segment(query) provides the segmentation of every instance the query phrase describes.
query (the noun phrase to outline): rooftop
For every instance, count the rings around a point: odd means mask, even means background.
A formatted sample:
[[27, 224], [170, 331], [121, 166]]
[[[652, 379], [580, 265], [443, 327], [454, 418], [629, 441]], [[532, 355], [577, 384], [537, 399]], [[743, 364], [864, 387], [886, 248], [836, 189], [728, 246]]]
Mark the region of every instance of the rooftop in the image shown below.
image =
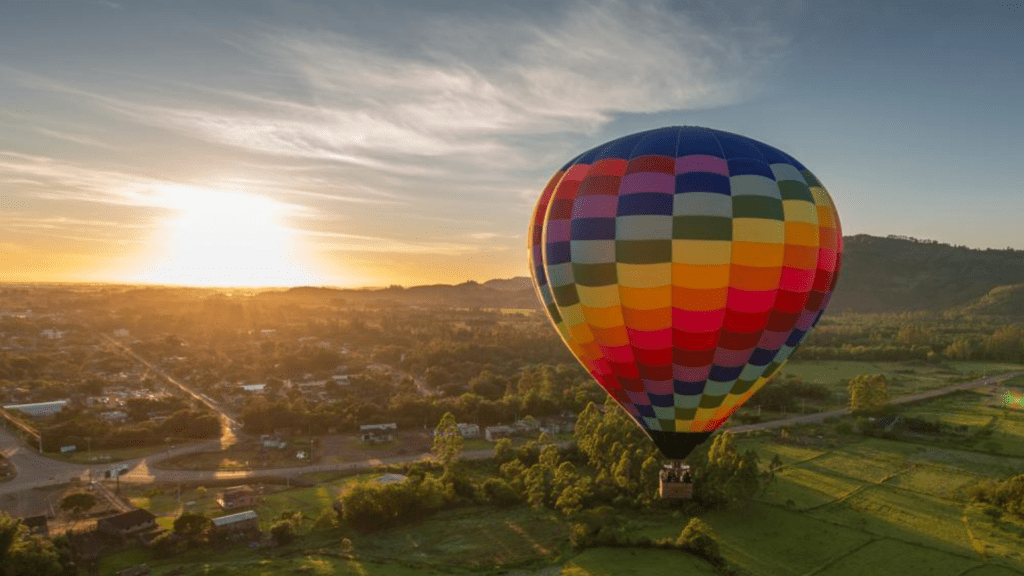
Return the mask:
[[259, 518], [255, 511], [250, 510], [242, 512], [212, 519], [212, 523], [217, 527], [225, 526], [247, 520], [255, 519]]

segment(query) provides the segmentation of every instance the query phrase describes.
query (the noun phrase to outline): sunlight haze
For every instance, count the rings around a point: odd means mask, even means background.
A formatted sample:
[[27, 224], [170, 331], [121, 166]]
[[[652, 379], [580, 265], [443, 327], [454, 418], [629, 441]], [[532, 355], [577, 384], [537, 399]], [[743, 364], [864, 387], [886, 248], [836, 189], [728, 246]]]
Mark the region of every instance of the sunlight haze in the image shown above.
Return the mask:
[[581, 151], [621, 135], [668, 125], [700, 125], [738, 133], [783, 149], [814, 170], [836, 201], [845, 234], [903, 235], [978, 248], [1024, 248], [1019, 230], [1022, 126], [1020, 8], [1011, 3], [967, 6], [953, 2], [916, 5], [725, 2], [706, 6], [660, 2], [535, 2], [500, 4], [449, 2], [275, 2], [7, 2], [0, 9], [0, 281], [100, 281], [211, 285], [412, 285], [527, 276], [525, 228], [532, 207], [550, 175]]

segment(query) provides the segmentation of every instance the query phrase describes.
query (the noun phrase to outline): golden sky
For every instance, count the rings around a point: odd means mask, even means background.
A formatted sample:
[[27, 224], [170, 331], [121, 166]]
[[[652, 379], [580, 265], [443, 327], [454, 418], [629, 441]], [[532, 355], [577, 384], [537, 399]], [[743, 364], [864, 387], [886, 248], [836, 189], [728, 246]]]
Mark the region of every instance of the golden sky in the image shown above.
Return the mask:
[[312, 1], [127, 3], [102, 0], [71, 3], [0, 2], [0, 282], [97, 281], [214, 285], [307, 285], [370, 286], [451, 283], [528, 275], [524, 237], [533, 204], [550, 175], [581, 151], [625, 134], [672, 124], [702, 125], [742, 134], [783, 149], [811, 168], [830, 190], [849, 234], [901, 234], [976, 247], [1024, 247], [1020, 229], [1022, 93], [1020, 15], [996, 6], [962, 11], [954, 6], [818, 5], [795, 2], [686, 6], [653, 0], [490, 3], [387, 1], [354, 4]]

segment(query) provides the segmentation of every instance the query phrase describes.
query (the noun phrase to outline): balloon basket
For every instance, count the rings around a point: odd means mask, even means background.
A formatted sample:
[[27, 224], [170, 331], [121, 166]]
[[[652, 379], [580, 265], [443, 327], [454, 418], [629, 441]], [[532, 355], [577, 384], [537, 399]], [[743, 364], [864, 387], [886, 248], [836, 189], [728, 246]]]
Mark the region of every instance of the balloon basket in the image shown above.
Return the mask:
[[659, 475], [659, 496], [663, 499], [692, 499], [693, 489], [692, 476], [688, 465], [678, 462], [674, 462], [664, 466]]

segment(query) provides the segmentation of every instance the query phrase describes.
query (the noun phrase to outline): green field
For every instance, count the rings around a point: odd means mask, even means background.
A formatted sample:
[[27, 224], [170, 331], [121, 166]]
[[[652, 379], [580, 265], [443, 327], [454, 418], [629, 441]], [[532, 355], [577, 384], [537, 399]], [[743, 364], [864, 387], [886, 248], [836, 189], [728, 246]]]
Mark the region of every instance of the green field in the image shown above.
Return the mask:
[[679, 551], [663, 550], [647, 550], [612, 548], [595, 548], [583, 552], [564, 564], [560, 570], [549, 572], [528, 572], [532, 575], [569, 576], [649, 576], [654, 574], [709, 575], [717, 574], [713, 567], [705, 561]]
[[[1024, 414], [999, 407], [998, 397], [981, 391], [956, 394], [902, 408], [903, 414], [968, 428], [947, 441], [909, 434], [901, 441], [850, 434], [842, 438], [777, 439], [764, 435], [739, 436], [739, 449], [755, 449], [764, 465], [777, 455], [783, 464], [772, 483], [750, 503], [738, 508], [706, 512], [701, 516], [713, 529], [724, 557], [740, 576], [794, 575], [925, 574], [976, 576], [1024, 575], [1024, 521], [965, 500], [965, 490], [985, 478], [1001, 478], [1024, 471]], [[509, 576], [601, 576], [686, 573], [715, 574], [709, 563], [679, 551], [629, 547], [571, 551], [568, 542], [569, 519], [548, 511], [470, 507], [444, 511], [418, 523], [370, 534], [350, 532], [352, 558], [343, 557], [340, 544], [343, 534], [336, 529], [313, 529], [313, 521], [352, 482], [372, 480], [377, 474], [344, 477], [327, 473], [315, 476], [322, 484], [308, 489], [267, 485], [257, 511], [265, 530], [285, 513], [299, 511], [306, 519], [299, 523], [300, 542], [284, 549], [252, 550], [234, 546], [216, 554], [197, 551], [169, 560], [154, 560], [144, 551], [130, 551], [105, 559], [101, 573], [141, 562], [149, 563], [157, 576], [180, 566], [183, 574], [331, 574], [419, 576], [442, 574], [505, 574]], [[130, 487], [133, 502], [163, 516], [160, 521], [167, 526], [186, 505], [212, 516], [223, 514], [214, 501], [218, 489], [183, 488], [180, 504], [174, 486], [147, 494], [143, 488]], [[641, 511], [617, 510], [611, 520], [633, 540], [675, 538], [688, 519], [679, 509], [655, 509]], [[991, 429], [989, 436], [974, 442], [972, 434]], [[989, 451], [984, 442], [999, 442], [999, 454]]]

